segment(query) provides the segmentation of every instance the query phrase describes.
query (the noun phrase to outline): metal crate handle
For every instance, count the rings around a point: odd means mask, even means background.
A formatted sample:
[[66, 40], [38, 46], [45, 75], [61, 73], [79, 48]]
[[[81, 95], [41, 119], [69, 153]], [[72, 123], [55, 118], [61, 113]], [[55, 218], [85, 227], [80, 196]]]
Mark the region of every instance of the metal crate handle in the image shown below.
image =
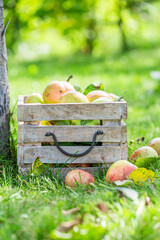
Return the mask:
[[59, 145], [57, 141], [57, 139], [54, 133], [48, 132], [44, 135], [47, 136], [52, 136], [55, 144], [56, 146], [59, 150], [59, 151], [68, 156], [73, 157], [81, 157], [89, 153], [93, 148], [95, 144], [97, 135], [101, 134], [105, 134], [101, 131], [99, 130], [95, 132], [93, 136], [92, 144], [91, 145], [87, 150], [82, 153], [76, 154], [78, 153], [72, 154], [74, 153], [69, 153], [62, 149]]

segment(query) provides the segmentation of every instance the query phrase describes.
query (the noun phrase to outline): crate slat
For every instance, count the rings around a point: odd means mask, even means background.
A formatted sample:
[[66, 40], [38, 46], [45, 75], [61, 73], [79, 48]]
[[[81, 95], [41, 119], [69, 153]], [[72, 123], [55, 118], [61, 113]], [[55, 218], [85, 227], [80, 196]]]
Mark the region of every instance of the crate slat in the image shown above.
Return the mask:
[[[80, 169], [88, 172], [95, 176], [98, 175], [100, 171], [106, 171], [107, 169], [108, 168], [105, 168], [110, 166], [110, 164], [106, 164], [105, 167], [100, 166], [96, 167], [79, 167], [74, 169], [79, 169]], [[71, 168], [50, 168], [50, 169], [53, 173], [53, 174], [57, 175], [61, 178], [64, 179], [66, 177], [67, 173], [71, 171], [72, 170], [74, 170]], [[24, 173], [26, 173], [30, 171], [32, 166], [31, 164], [26, 164], [22, 166], [19, 166], [19, 172]]]
[[[73, 157], [71, 158], [63, 154], [54, 146], [20, 146], [17, 148], [21, 149], [21, 150], [18, 151], [22, 151], [23, 147], [23, 162], [21, 159], [21, 164], [28, 163], [33, 163], [33, 161], [37, 158], [35, 157], [40, 157], [40, 161], [44, 163], [74, 163], [109, 163], [114, 162], [121, 159], [121, 147], [119, 146], [95, 146], [90, 153], [82, 157], [76, 158]], [[88, 146], [63, 146], [62, 148], [66, 151], [74, 154], [75, 153], [79, 153], [84, 152], [87, 148], [88, 150]]]
[[64, 126], [34, 126], [26, 125], [19, 123], [18, 128], [18, 143], [23, 143], [44, 142], [53, 142], [53, 138], [51, 137], [52, 136], [48, 137], [45, 136], [46, 132], [52, 132], [56, 135], [58, 142], [92, 142], [93, 136], [96, 131], [100, 130], [104, 132], [104, 135], [97, 135], [96, 141], [99, 142], [107, 142], [107, 143], [111, 142], [120, 143], [121, 141], [121, 127], [119, 126], [115, 127], [95, 126], [70, 126], [72, 125]]
[[127, 118], [127, 103], [124, 101], [120, 102], [112, 103], [99, 103], [95, 104], [91, 103], [83, 103], [55, 104], [18, 104], [18, 121], [31, 121], [52, 120], [95, 120], [100, 119], [105, 120], [110, 119], [114, 120], [116, 119]]

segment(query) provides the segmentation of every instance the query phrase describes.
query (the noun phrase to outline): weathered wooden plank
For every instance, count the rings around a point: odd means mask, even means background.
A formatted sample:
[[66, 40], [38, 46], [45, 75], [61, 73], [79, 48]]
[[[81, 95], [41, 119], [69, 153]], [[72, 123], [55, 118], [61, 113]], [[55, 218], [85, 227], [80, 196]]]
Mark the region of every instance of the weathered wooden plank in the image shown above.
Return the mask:
[[114, 120], [116, 119], [127, 118], [127, 103], [125, 102], [114, 102], [112, 103], [99, 103], [95, 104], [91, 103], [79, 103], [57, 104], [18, 104], [18, 121], [31, 121], [52, 120], [89, 120], [100, 119], [105, 120], [110, 119]]
[[23, 95], [19, 95], [18, 98], [18, 105], [20, 105], [24, 104], [24, 96]]
[[121, 146], [121, 160], [127, 160], [128, 158], [127, 144], [128, 143], [122, 143]]
[[122, 119], [121, 124], [121, 143], [126, 143], [127, 141], [127, 127], [124, 121]]
[[[121, 157], [121, 150], [120, 146], [104, 146], [106, 147], [100, 146], [95, 146], [90, 153], [82, 157], [76, 158], [73, 157], [71, 158], [63, 154], [54, 146], [24, 146], [23, 148], [24, 152], [23, 153], [24, 159], [24, 163], [33, 163], [36, 157], [40, 157], [40, 160], [44, 163], [96, 163], [109, 163], [114, 162], [120, 159]], [[88, 150], [88, 146], [63, 146], [63, 149], [66, 151], [74, 154], [84, 152], [87, 148]]]
[[113, 142], [120, 143], [121, 141], [121, 127], [119, 126], [115, 127], [95, 126], [73, 126], [75, 125], [69, 126], [37, 126], [30, 126], [20, 123], [18, 126], [18, 143], [22, 143], [45, 142], [53, 142], [53, 138], [51, 137], [47, 137], [44, 135], [48, 132], [52, 132], [56, 135], [58, 142], [92, 142], [93, 136], [96, 131], [100, 130], [105, 134], [101, 135], [97, 135], [96, 141], [99, 142], [108, 142], [106, 143]]
[[[101, 171], [105, 171], [106, 173], [107, 169], [106, 167], [108, 167], [112, 164], [110, 163], [111, 164], [106, 164], [105, 167], [100, 166], [96, 167], [79, 167], [77, 168], [88, 172], [95, 176], [96, 176], [97, 174], [98, 176]], [[52, 174], [54, 174], [58, 176], [59, 178], [64, 179], [68, 172], [69, 172], [74, 169], [70, 168], [53, 168], [55, 167], [49, 169], [54, 173]], [[30, 164], [26, 164], [20, 167], [19, 168], [19, 173], [26, 173], [30, 171], [31, 170], [31, 166], [33, 165]], [[75, 169], [77, 169], [76, 167]]]
[[17, 147], [17, 165], [20, 166], [24, 164], [24, 147], [18, 144]]
[[121, 127], [121, 119], [117, 119], [119, 120], [102, 120], [102, 125], [106, 127]]

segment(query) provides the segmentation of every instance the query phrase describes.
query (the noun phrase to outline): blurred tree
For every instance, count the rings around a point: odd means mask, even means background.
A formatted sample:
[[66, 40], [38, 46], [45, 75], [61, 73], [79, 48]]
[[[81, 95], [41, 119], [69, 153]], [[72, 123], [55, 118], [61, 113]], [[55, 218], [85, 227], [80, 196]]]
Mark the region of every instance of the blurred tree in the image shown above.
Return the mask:
[[7, 57], [5, 41], [5, 33], [7, 26], [5, 28], [4, 23], [4, 17], [3, 2], [4, 1], [0, 0], [0, 151], [2, 155], [5, 155], [6, 152], [8, 152], [9, 142], [9, 130], [10, 132], [9, 123], [10, 118], [9, 105], [9, 91], [8, 80], [7, 61]]
[[7, 34], [7, 48], [12, 50], [13, 51], [15, 45], [18, 44], [20, 36], [20, 28], [24, 27], [23, 26], [19, 19], [19, 15], [16, 8], [17, 5], [20, 0], [5, 0], [4, 3], [5, 19], [5, 23], [10, 19], [11, 19], [9, 27], [9, 30]]
[[[55, 29], [63, 36], [68, 39], [84, 53], [88, 53], [91, 54], [102, 36], [107, 32], [107, 26], [112, 26], [113, 29], [118, 26], [121, 40], [121, 47], [123, 51], [128, 50], [131, 46], [130, 42], [131, 38], [132, 29], [129, 25], [128, 20], [130, 18], [134, 18], [134, 21], [139, 21], [139, 19], [144, 17], [142, 13], [149, 15], [149, 10], [154, 2], [158, 2], [158, 0], [107, 0], [83, 0], [79, 1], [75, 0], [26, 0], [5, 0], [5, 13], [6, 19], [11, 18], [10, 30], [7, 34], [7, 43], [8, 47], [13, 48], [17, 42], [30, 36], [30, 32], [35, 31], [43, 32], [44, 28], [51, 30]], [[135, 18], [135, 15], [140, 17]]]

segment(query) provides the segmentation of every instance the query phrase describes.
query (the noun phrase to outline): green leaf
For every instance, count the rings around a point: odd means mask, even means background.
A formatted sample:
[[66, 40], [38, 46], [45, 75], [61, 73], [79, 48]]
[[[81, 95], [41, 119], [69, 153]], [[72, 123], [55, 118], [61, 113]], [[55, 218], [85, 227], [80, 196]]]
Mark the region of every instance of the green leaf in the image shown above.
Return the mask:
[[91, 84], [87, 86], [88, 87], [84, 90], [83, 94], [86, 95], [90, 92], [96, 90], [104, 90], [104, 87], [102, 83], [91, 83]]
[[136, 166], [139, 167], [149, 168], [151, 165], [152, 164], [153, 164], [158, 161], [160, 160], [160, 157], [149, 157], [145, 158], [138, 158], [135, 163]]
[[44, 164], [41, 162], [39, 157], [37, 157], [33, 163], [32, 166], [32, 174], [37, 175], [41, 174], [42, 173], [49, 168]]

